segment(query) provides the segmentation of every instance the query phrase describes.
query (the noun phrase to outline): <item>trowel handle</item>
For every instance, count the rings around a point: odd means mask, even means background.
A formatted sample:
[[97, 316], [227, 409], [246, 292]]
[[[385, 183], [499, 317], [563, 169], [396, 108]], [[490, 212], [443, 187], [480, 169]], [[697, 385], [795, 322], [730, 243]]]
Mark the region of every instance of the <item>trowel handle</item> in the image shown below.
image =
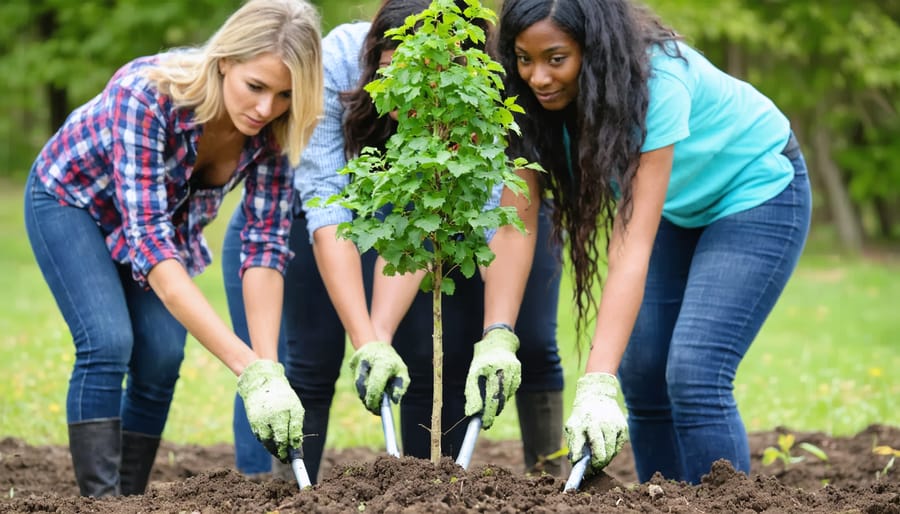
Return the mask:
[[578, 490], [591, 458], [591, 452], [589, 447], [586, 443], [583, 450], [583, 456], [574, 464], [564, 488], [565, 492]]
[[303, 461], [303, 456], [302, 449], [298, 448], [293, 448], [289, 450], [289, 456], [291, 463], [291, 467], [295, 477], [301, 490], [312, 485]]
[[398, 448], [391, 405], [391, 401], [388, 393], [383, 393], [381, 404], [381, 419], [385, 440], [386, 450], [388, 454], [394, 457], [400, 457], [400, 453]]
[[482, 420], [481, 416], [473, 416], [470, 420], [457, 458], [456, 463], [464, 469], [468, 469], [482, 425]]

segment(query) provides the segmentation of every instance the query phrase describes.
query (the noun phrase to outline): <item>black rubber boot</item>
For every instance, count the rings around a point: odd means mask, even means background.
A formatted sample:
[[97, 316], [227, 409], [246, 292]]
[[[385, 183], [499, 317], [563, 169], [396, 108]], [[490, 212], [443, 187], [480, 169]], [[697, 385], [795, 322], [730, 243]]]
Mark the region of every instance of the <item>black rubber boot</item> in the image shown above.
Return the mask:
[[120, 419], [110, 418], [73, 423], [68, 425], [69, 446], [76, 478], [82, 496], [102, 497], [107, 496], [116, 496], [120, 494], [119, 473], [122, 441]]
[[558, 477], [562, 477], [567, 460], [565, 454], [560, 455], [560, 451], [564, 444], [562, 440], [563, 420], [562, 391], [547, 391], [545, 392], [519, 392], [516, 396], [516, 402], [522, 439], [525, 468], [526, 473], [539, 474], [543, 472]]
[[120, 489], [122, 495], [139, 495], [144, 494], [160, 442], [160, 437], [133, 432], [122, 431], [122, 457], [120, 471]]

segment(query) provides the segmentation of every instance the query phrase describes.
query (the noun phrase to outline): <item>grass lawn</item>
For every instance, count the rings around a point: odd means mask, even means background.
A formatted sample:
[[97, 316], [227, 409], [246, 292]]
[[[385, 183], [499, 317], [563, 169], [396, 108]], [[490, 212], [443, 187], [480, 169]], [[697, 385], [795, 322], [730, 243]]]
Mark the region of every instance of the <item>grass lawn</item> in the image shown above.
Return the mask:
[[[768, 430], [780, 424], [796, 430], [819, 430], [838, 435], [854, 433], [871, 423], [900, 425], [900, 317], [896, 311], [900, 297], [900, 260], [888, 258], [876, 261], [845, 258], [821, 249], [823, 245], [813, 244], [741, 367], [736, 382], [737, 399], [749, 430]], [[73, 349], [67, 329], [33, 259], [22, 221], [22, 184], [0, 180], [0, 280], [0, 341], [0, 436], [15, 436], [34, 444], [62, 444], [66, 442], [65, 403], [67, 381], [73, 360]], [[190, 339], [164, 438], [177, 442], [205, 444], [231, 441], [231, 412], [236, 378], [197, 342]], [[335, 447], [384, 445], [379, 418], [366, 411], [357, 399], [345, 366], [332, 413], [328, 444]], [[567, 283], [564, 279], [559, 338], [566, 375], [566, 410], [570, 409], [575, 382], [582, 369], [575, 352]], [[218, 262], [196, 280], [223, 317], [228, 315]], [[495, 425], [484, 437], [499, 439], [519, 437], [513, 408], [503, 413]], [[236, 199], [233, 194], [224, 213], [206, 233], [215, 253], [220, 246], [223, 228]]]

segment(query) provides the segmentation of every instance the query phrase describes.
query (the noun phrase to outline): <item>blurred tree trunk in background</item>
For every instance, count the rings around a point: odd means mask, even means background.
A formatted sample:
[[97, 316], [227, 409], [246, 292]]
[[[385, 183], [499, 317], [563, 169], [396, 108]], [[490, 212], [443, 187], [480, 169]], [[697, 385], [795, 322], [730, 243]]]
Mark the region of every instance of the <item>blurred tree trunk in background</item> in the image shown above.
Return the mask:
[[[67, 89], [63, 86], [59, 86], [52, 82], [45, 84], [47, 103], [49, 111], [49, 120], [48, 133], [54, 133], [63, 124], [69, 112]], [[38, 21], [39, 41], [49, 41], [53, 39], [58, 26], [57, 19], [57, 12], [54, 10], [48, 10], [38, 15]]]
[[[856, 254], [862, 250], [863, 236], [860, 219], [851, 202], [848, 189], [840, 169], [833, 159], [831, 153], [832, 139], [833, 135], [826, 124], [816, 124], [810, 134], [810, 145], [812, 161], [815, 165], [815, 169], [824, 186], [832, 221], [842, 244], [842, 249]], [[817, 118], [822, 118], [828, 107], [823, 100], [817, 107], [818, 114]]]

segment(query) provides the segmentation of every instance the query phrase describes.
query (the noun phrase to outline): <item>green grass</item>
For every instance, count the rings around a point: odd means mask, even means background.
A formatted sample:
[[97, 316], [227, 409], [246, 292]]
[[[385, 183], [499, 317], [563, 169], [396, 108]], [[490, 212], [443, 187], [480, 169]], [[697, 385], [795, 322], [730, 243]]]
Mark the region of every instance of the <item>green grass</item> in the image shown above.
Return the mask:
[[[838, 435], [853, 433], [874, 422], [900, 426], [900, 316], [897, 309], [900, 292], [900, 259], [858, 260], [829, 254], [822, 244], [814, 243], [739, 370], [735, 393], [749, 430], [768, 430], [780, 425], [796, 430], [819, 430]], [[61, 444], [66, 441], [65, 394], [73, 357], [72, 341], [32, 256], [22, 222], [22, 184], [0, 181], [0, 280], [0, 341], [0, 436], [20, 437], [32, 444]], [[230, 424], [235, 377], [195, 341], [190, 339], [164, 438], [176, 442], [206, 444], [232, 441]], [[353, 390], [345, 365], [332, 412], [328, 446], [383, 446], [380, 420], [362, 407]], [[574, 383], [584, 367], [576, 358], [566, 277], [564, 281], [559, 336], [566, 377], [566, 410], [570, 409]], [[196, 280], [223, 317], [228, 316], [218, 261]], [[493, 428], [483, 434], [488, 439], [518, 438], [515, 410], [504, 412]], [[218, 254], [227, 213], [206, 232], [212, 248]], [[232, 194], [223, 212], [229, 213], [236, 199]]]

